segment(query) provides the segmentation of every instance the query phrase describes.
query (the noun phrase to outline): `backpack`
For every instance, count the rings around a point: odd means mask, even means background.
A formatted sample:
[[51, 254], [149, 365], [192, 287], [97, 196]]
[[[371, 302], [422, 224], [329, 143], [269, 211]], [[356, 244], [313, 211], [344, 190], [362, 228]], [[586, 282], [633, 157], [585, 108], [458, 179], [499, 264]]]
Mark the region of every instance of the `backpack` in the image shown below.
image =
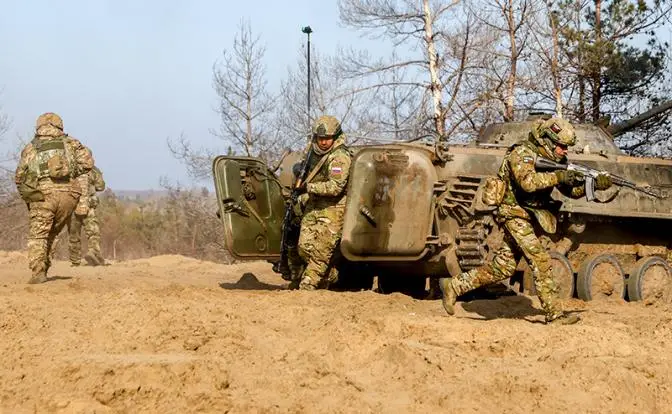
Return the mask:
[[70, 149], [66, 143], [66, 137], [63, 136], [47, 140], [33, 139], [32, 143], [36, 152], [36, 156], [33, 162], [29, 165], [29, 169], [37, 176], [38, 181], [45, 178], [49, 178], [55, 181], [67, 181], [75, 176], [76, 165]]
[[482, 202], [487, 206], [498, 206], [502, 203], [506, 191], [507, 183], [498, 176], [485, 177], [482, 195]]

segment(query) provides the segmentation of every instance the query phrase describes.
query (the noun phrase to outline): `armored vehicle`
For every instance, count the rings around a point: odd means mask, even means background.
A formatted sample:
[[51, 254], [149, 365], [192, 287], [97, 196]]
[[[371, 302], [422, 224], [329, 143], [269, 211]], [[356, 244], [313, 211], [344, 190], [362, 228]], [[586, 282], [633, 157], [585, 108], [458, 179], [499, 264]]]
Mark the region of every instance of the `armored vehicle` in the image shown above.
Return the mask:
[[[504, 236], [492, 215], [493, 208], [481, 200], [485, 178], [496, 174], [508, 147], [527, 138], [535, 115], [526, 121], [493, 124], [484, 128], [474, 142], [462, 145], [442, 143], [401, 143], [356, 147], [350, 172], [346, 212], [339, 263], [342, 278], [355, 287], [371, 288], [374, 274], [378, 277], [378, 287], [384, 292], [401, 291], [412, 294], [424, 291], [427, 278], [450, 277], [488, 262]], [[638, 300], [672, 299], [672, 271], [667, 260], [672, 244], [672, 187], [672, 160], [627, 156], [614, 143], [612, 139], [672, 106], [671, 101], [627, 122], [606, 127], [590, 124], [576, 124], [577, 144], [568, 156], [570, 162], [609, 172], [656, 192], [660, 198], [627, 187], [615, 186], [605, 191], [597, 191], [593, 200], [566, 198], [555, 189], [552, 196], [561, 204], [557, 231], [542, 238], [552, 255], [554, 272], [563, 298], [577, 297], [584, 300], [611, 298]], [[282, 223], [294, 159], [287, 158], [276, 173], [257, 158], [220, 156], [213, 161], [213, 172], [227, 249], [237, 259], [279, 262]], [[512, 286], [522, 292], [534, 293], [530, 271], [522, 258], [517, 276], [511, 279]]]

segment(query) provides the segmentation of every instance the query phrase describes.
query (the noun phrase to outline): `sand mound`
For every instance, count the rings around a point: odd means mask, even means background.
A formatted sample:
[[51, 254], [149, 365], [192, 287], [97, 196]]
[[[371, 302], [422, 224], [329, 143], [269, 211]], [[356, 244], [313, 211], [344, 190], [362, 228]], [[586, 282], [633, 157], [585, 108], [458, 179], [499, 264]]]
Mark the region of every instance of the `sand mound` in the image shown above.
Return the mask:
[[610, 301], [568, 302], [567, 306], [580, 312], [583, 320], [575, 326], [544, 326], [537, 300], [519, 295], [460, 303], [456, 317], [446, 317], [438, 301], [421, 301], [399, 294], [288, 291], [266, 263], [244, 263], [227, 266], [176, 256], [162, 256], [101, 267], [72, 267], [57, 261], [49, 282], [38, 286], [24, 284], [27, 273], [23, 254], [0, 252], [1, 299], [0, 324], [0, 412], [152, 412], [509, 412], [667, 412], [672, 405], [672, 319], [670, 306]]
[[27, 263], [27, 256], [25, 252], [13, 251], [0, 251], [0, 265], [7, 265], [23, 263]]

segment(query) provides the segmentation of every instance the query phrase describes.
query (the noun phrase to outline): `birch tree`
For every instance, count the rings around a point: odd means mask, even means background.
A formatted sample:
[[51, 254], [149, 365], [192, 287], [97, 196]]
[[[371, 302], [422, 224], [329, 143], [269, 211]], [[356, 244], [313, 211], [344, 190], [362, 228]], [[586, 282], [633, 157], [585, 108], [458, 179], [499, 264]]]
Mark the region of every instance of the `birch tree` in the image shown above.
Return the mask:
[[489, 64], [486, 68], [489, 77], [493, 80], [490, 93], [502, 104], [501, 117], [505, 122], [514, 120], [519, 87], [525, 88], [529, 78], [521, 58], [528, 48], [528, 41], [530, 28], [529, 21], [534, 12], [534, 4], [532, 0], [488, 0], [486, 1], [473, 1], [468, 5], [472, 13], [492, 34], [493, 41], [489, 44]]
[[277, 99], [275, 95], [269, 92], [266, 76], [266, 68], [264, 63], [265, 49], [258, 35], [254, 35], [249, 21], [242, 20], [231, 48], [223, 51], [222, 58], [214, 63], [212, 70], [213, 74], [213, 88], [218, 98], [216, 110], [220, 117], [220, 127], [210, 132], [225, 145], [217, 147], [196, 148], [183, 136], [168, 143], [172, 153], [187, 166], [190, 175], [196, 178], [205, 178], [209, 173], [210, 163], [215, 152], [222, 152], [260, 157], [266, 161], [270, 161], [277, 155], [279, 144], [275, 139], [277, 135], [274, 129], [273, 114]]
[[276, 122], [278, 134], [278, 140], [291, 149], [302, 149], [305, 144], [311, 128], [310, 122], [323, 114], [329, 114], [337, 117], [342, 122], [342, 127], [349, 139], [350, 143], [356, 142], [356, 136], [367, 135], [370, 113], [370, 104], [364, 96], [359, 95], [354, 91], [359, 90], [358, 82], [346, 78], [340, 68], [341, 62], [338, 57], [325, 56], [313, 48], [311, 52], [311, 114], [307, 113], [306, 97], [307, 91], [307, 63], [305, 45], [299, 51], [295, 65], [287, 70], [286, 78], [282, 81], [276, 115]]
[[[381, 39], [388, 39], [396, 48], [404, 48], [404, 58], [397, 55], [392, 57], [374, 56], [366, 52], [348, 51], [344, 67], [349, 77], [367, 80], [366, 84], [359, 92], [378, 91], [392, 87], [414, 87], [426, 94], [431, 102], [430, 112], [424, 115], [431, 123], [431, 129], [440, 140], [445, 140], [463, 119], [464, 108], [458, 109], [459, 103], [458, 96], [464, 79], [462, 75], [467, 63], [466, 54], [467, 48], [454, 47], [445, 41], [452, 36], [449, 28], [458, 31], [464, 28], [458, 21], [457, 16], [460, 12], [457, 0], [452, 2], [399, 0], [338, 0], [341, 21], [347, 26], [361, 30]], [[400, 68], [407, 69], [402, 80], [387, 76], [380, 76]], [[461, 120], [448, 127], [447, 120], [452, 115], [460, 115]], [[445, 68], [452, 65], [451, 71], [447, 72]]]

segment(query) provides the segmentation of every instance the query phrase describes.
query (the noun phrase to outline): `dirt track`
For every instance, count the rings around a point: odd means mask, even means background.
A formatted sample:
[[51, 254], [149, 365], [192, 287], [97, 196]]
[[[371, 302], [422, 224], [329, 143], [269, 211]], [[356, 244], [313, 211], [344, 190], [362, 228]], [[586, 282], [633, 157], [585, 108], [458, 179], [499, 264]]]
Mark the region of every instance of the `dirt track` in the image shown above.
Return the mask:
[[281, 291], [282, 280], [264, 263], [224, 266], [171, 255], [121, 263], [103, 268], [73, 268], [59, 261], [49, 275], [54, 279], [38, 287], [24, 284], [29, 274], [22, 254], [0, 252], [0, 412], [163, 412], [388, 412], [530, 412], [656, 413], [672, 412], [672, 306], [621, 303], [573, 302], [568, 306], [582, 310], [583, 321], [573, 326], [544, 326], [535, 300], [520, 296], [463, 303], [456, 318], [446, 318], [438, 301], [420, 301], [398, 294]]

